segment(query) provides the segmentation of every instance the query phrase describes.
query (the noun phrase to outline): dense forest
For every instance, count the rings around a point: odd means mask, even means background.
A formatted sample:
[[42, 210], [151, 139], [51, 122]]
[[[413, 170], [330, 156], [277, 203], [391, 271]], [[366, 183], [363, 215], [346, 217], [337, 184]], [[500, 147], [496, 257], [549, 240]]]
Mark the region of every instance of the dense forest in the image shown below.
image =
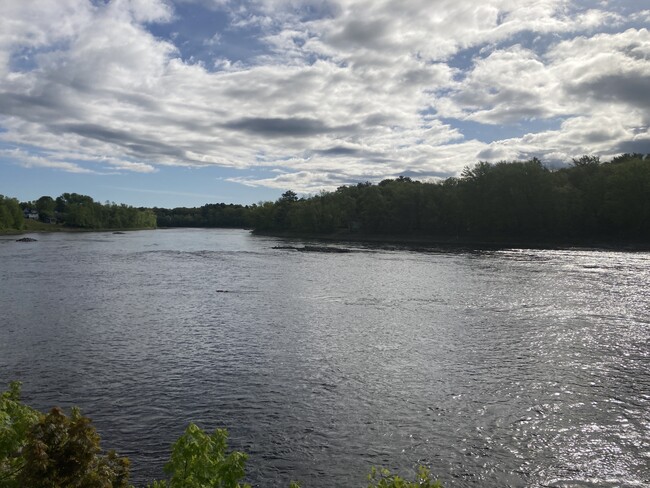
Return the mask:
[[198, 208], [190, 208], [180, 207], [172, 209], [158, 208], [152, 208], [157, 218], [157, 225], [160, 227], [213, 227], [236, 228], [245, 228], [250, 226], [250, 211], [251, 207], [239, 205], [222, 203], [218, 204], [207, 204]]
[[569, 167], [552, 171], [537, 159], [515, 162], [479, 163], [464, 170], [460, 177], [433, 183], [423, 183], [404, 177], [383, 180], [379, 184], [361, 183], [354, 186], [346, 186], [308, 198], [298, 199], [295, 193], [287, 191], [276, 202], [250, 207], [250, 224], [255, 230], [272, 233], [285, 232], [304, 234], [346, 234], [420, 236], [434, 240], [562, 242], [589, 239], [624, 241], [649, 239], [650, 235], [650, 155], [626, 154], [602, 164], [598, 157], [586, 156], [573, 160]]
[[102, 204], [93, 200], [90, 196], [73, 193], [64, 193], [55, 199], [49, 196], [43, 196], [36, 201], [19, 203], [16, 199], [7, 198], [0, 196], [0, 230], [20, 230], [24, 228], [26, 219], [31, 218], [53, 225], [59, 224], [66, 227], [85, 229], [119, 229], [156, 228], [156, 215], [149, 209], [140, 209], [121, 204], [110, 203]]

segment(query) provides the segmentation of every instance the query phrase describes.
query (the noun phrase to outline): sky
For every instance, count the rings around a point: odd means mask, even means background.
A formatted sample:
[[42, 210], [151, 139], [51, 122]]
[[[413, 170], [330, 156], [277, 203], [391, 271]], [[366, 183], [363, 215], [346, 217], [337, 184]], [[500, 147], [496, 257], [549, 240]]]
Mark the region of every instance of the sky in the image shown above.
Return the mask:
[[406, 175], [427, 182], [458, 175], [464, 167], [478, 162], [538, 158], [554, 168], [587, 153], [605, 159], [626, 152], [650, 153], [650, 2], [638, 0], [480, 0], [0, 0], [0, 193], [24, 201], [75, 191], [98, 200], [152, 207], [198, 206], [218, 202], [247, 204], [276, 199], [288, 188], [302, 195], [334, 190], [339, 186]]

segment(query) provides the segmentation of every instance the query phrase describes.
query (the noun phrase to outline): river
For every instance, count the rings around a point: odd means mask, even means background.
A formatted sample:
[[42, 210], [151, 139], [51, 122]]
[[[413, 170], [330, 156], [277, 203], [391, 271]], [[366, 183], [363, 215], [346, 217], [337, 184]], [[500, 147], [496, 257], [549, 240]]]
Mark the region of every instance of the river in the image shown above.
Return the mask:
[[208, 430], [227, 427], [232, 447], [249, 453], [247, 479], [255, 486], [276, 487], [298, 479], [303, 487], [364, 486], [371, 466], [385, 466], [408, 476], [422, 463], [447, 487], [650, 487], [650, 254], [588, 250], [412, 251], [400, 248], [352, 246], [353, 253], [335, 254], [273, 249], [276, 245], [303, 245], [276, 238], [254, 236], [243, 230], [177, 229], [125, 233], [59, 233], [31, 235], [39, 241], [21, 244], [12, 236], [0, 236], [0, 380], [4, 389], [10, 380], [22, 380], [24, 401], [38, 409], [77, 405], [95, 422], [104, 446], [132, 459], [132, 480], [138, 487], [161, 475], [171, 444], [191, 421]]

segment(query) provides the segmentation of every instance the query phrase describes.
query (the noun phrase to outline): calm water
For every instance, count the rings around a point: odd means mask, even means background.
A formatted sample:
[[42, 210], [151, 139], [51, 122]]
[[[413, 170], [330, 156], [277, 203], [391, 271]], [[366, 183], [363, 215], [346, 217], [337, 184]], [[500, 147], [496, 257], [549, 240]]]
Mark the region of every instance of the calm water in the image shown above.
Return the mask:
[[249, 452], [249, 482], [264, 487], [287, 485], [290, 478], [302, 481], [304, 487], [363, 486], [371, 465], [384, 465], [409, 475], [417, 464], [427, 464], [447, 487], [635, 487], [650, 486], [650, 253], [515, 250], [451, 253], [361, 248], [350, 254], [302, 253], [271, 248], [282, 240], [256, 237], [239, 230], [164, 230], [113, 235], [109, 233], [37, 235], [38, 243], [16, 243], [14, 237], [0, 237], [0, 380], [3, 385], [16, 378], [22, 381], [25, 401], [39, 408], [79, 405], [98, 427], [104, 444], [133, 459], [133, 481], [140, 485], [161, 474], [170, 446], [191, 420], [208, 429], [228, 427], [233, 447]]

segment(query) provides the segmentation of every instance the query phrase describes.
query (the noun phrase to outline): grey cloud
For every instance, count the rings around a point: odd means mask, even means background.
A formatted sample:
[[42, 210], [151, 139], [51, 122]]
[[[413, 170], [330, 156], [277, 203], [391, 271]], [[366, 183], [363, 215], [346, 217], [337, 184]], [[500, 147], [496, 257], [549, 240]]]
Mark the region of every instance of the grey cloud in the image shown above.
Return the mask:
[[60, 87], [53, 86], [51, 89], [43, 90], [39, 93], [32, 94], [0, 92], [0, 114], [16, 116], [34, 122], [44, 122], [46, 123], [56, 117], [77, 117], [82, 116], [83, 112], [73, 104], [68, 103], [69, 96], [67, 92]]
[[501, 158], [503, 154], [503, 149], [499, 147], [489, 147], [477, 153], [477, 158], [480, 160], [487, 160], [489, 161]]
[[160, 100], [148, 94], [113, 90], [102, 90], [97, 93], [105, 94], [112, 99], [118, 101], [126, 102], [133, 106], [153, 112], [158, 112], [162, 110], [163, 106]]
[[568, 89], [568, 92], [574, 95], [583, 96], [588, 95], [599, 100], [609, 102], [622, 102], [630, 105], [634, 107], [650, 109], [650, 75], [641, 75], [634, 73], [632, 74], [611, 74], [584, 83], [571, 85]]
[[359, 150], [352, 148], [345, 147], [341, 146], [336, 146], [324, 150], [320, 150], [316, 151], [317, 154], [325, 156], [355, 155], [359, 153]]
[[648, 48], [637, 42], [629, 45], [621, 50], [625, 55], [636, 60], [641, 61], [648, 61], [650, 58], [649, 52], [648, 54], [647, 49]]
[[386, 125], [391, 121], [390, 117], [384, 114], [378, 113], [373, 113], [365, 118], [364, 124], [371, 127], [375, 126]]
[[83, 124], [71, 123], [69, 124], [56, 124], [52, 126], [53, 130], [63, 133], [73, 133], [84, 137], [119, 146], [129, 151], [138, 156], [145, 156], [150, 159], [153, 156], [168, 156], [176, 158], [180, 160], [187, 160], [186, 155], [184, 150], [163, 143], [158, 139], [148, 139], [134, 135], [127, 131], [110, 128], [93, 124]]
[[[0, 114], [15, 116], [34, 123], [38, 123], [51, 128], [54, 132], [58, 131], [71, 132], [82, 136], [117, 144], [127, 141], [133, 142], [134, 136], [125, 131], [118, 131], [102, 126], [90, 124], [81, 124], [65, 126], [58, 124], [60, 120], [72, 119], [77, 120], [83, 120], [89, 116], [83, 104], [73, 98], [72, 94], [61, 86], [53, 83], [47, 83], [37, 93], [31, 94], [0, 92]], [[165, 124], [177, 127], [182, 127], [189, 131], [204, 131], [210, 125], [164, 112], [162, 104], [149, 95], [116, 91], [98, 90], [93, 95], [94, 100], [104, 97], [108, 100], [128, 103], [141, 114], [146, 113], [153, 113], [157, 124]], [[151, 140], [148, 144], [139, 144], [142, 151], [148, 152], [147, 147], [155, 148], [160, 142]], [[135, 143], [130, 147], [135, 150]], [[171, 156], [172, 152], [164, 151]]]
[[500, 89], [490, 89], [487, 93], [476, 90], [466, 89], [451, 97], [465, 107], [479, 109], [474, 114], [469, 116], [468, 119], [488, 123], [507, 123], [536, 118], [544, 118], [550, 115], [543, 101], [533, 93], [528, 91], [504, 88]]
[[584, 134], [583, 139], [584, 142], [591, 144], [605, 143], [612, 140], [612, 133], [606, 128], [599, 130], [594, 130]]
[[315, 155], [328, 157], [349, 157], [368, 162], [378, 163], [382, 164], [388, 162], [389, 158], [385, 157], [382, 153], [365, 149], [356, 148], [341, 146], [334, 146], [327, 149], [314, 151]]
[[356, 20], [351, 20], [338, 32], [328, 37], [329, 42], [334, 46], [348, 48], [352, 46], [359, 47], [366, 47], [376, 49], [382, 45], [382, 39], [388, 30], [387, 21], [378, 19], [370, 21]]
[[474, 113], [467, 117], [468, 120], [485, 124], [512, 124], [527, 120], [547, 118], [550, 114], [544, 111], [542, 107], [523, 106], [519, 106], [515, 104], [502, 104], [488, 110], [480, 111]]
[[246, 117], [224, 124], [225, 127], [229, 129], [243, 131], [253, 134], [274, 137], [308, 137], [340, 131], [349, 130], [354, 128], [351, 126], [329, 127], [320, 120], [308, 118], [270, 118]]
[[650, 138], [641, 139], [626, 141], [624, 141], [618, 144], [614, 150], [615, 153], [631, 153], [650, 154]]
[[408, 71], [403, 74], [402, 79], [405, 85], [410, 86], [414, 86], [425, 85], [431, 82], [432, 76], [431, 71], [424, 68], [414, 69]]

